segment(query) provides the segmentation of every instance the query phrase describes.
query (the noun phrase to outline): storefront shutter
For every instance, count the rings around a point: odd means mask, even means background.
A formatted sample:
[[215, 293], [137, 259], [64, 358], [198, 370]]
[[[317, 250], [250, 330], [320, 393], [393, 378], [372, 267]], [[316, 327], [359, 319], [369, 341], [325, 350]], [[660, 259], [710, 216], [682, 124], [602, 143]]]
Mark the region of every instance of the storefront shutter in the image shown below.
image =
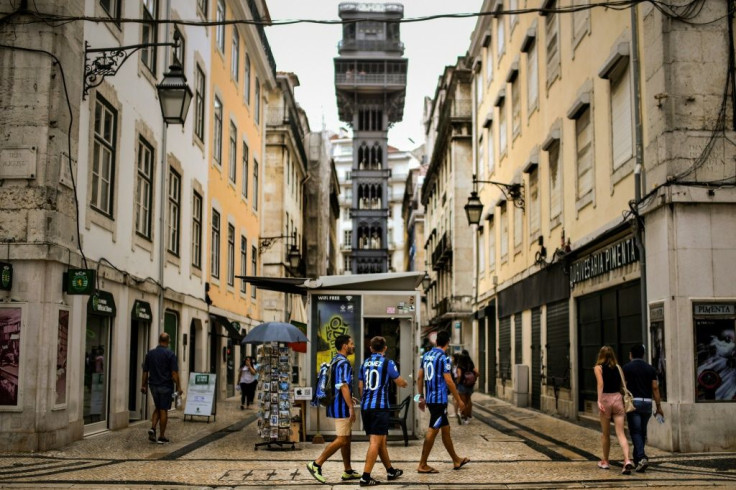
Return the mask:
[[557, 384], [566, 387], [570, 388], [570, 370], [569, 363], [570, 349], [569, 326], [569, 304], [567, 300], [558, 302], [547, 305], [546, 318], [547, 327], [546, 362], [547, 366], [546, 373], [546, 384], [553, 385], [553, 377]]
[[499, 320], [499, 346], [498, 350], [499, 354], [499, 374], [502, 379], [507, 380], [511, 378], [511, 317], [506, 317]]

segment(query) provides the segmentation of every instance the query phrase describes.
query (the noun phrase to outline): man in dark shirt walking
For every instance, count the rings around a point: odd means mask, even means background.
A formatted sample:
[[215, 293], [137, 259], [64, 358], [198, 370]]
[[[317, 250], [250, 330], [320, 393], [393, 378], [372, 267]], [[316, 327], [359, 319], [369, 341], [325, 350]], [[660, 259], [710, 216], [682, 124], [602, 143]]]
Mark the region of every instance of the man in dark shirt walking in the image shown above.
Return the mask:
[[[159, 335], [159, 345], [147, 353], [143, 366], [143, 376], [141, 392], [146, 394], [149, 385], [155, 408], [152, 418], [152, 426], [148, 433], [149, 440], [161, 444], [171, 442], [165, 436], [168, 417], [168, 411], [171, 407], [173, 393], [175, 388], [178, 395], [182, 394], [178, 372], [178, 364], [176, 355], [169, 349], [170, 335], [164, 332]], [[158, 423], [160, 430], [159, 435], [156, 439], [156, 427]]]
[[639, 344], [632, 347], [630, 353], [630, 362], [623, 366], [627, 387], [633, 395], [636, 410], [627, 413], [629, 430], [634, 447], [633, 458], [637, 472], [644, 472], [649, 464], [645, 451], [645, 445], [647, 437], [647, 428], [649, 420], [652, 416], [652, 400], [656, 403], [656, 415], [662, 415], [660, 396], [656, 372], [653, 367], [643, 360], [645, 349], [643, 345]]
[[453, 469], [458, 470], [471, 461], [466, 457], [461, 458], [455, 451], [450, 432], [450, 428], [447, 414], [448, 390], [457, 401], [457, 407], [460, 412], [464, 411], [465, 405], [457, 390], [451, 374], [451, 362], [446, 352], [449, 347], [450, 334], [446, 331], [442, 331], [437, 334], [436, 347], [424, 353], [421, 359], [421, 363], [417, 378], [417, 386], [419, 397], [419, 408], [423, 410], [428, 407], [430, 414], [429, 425], [423, 446], [421, 458], [417, 469], [417, 473], [438, 473], [439, 471], [427, 464], [428, 458], [438, 434], [441, 433], [442, 441], [453, 462]]

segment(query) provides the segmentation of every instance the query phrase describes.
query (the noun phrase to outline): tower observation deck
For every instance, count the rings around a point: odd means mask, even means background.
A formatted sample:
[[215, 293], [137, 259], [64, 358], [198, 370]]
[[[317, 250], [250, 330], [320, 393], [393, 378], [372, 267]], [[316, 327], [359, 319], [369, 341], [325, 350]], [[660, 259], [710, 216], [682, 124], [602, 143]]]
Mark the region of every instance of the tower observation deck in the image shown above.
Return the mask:
[[335, 87], [340, 120], [350, 125], [353, 129], [352, 202], [350, 213], [352, 222], [352, 239], [350, 255], [350, 269], [353, 274], [388, 272], [389, 258], [387, 222], [389, 216], [388, 181], [392, 171], [388, 166], [388, 128], [403, 119], [408, 59], [403, 57], [404, 46], [400, 39], [400, 20], [403, 16], [403, 5], [398, 3], [367, 3], [345, 2], [338, 5], [339, 17], [344, 20], [342, 40], [338, 44], [339, 56], [335, 58]]

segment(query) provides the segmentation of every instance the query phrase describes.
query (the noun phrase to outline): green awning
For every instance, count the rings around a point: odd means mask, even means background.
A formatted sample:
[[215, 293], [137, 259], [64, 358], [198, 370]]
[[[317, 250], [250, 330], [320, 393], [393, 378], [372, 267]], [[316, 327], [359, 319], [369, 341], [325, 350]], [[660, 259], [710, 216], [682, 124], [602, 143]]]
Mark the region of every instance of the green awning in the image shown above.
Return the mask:
[[224, 328], [228, 333], [228, 337], [238, 341], [239, 342], [243, 336], [240, 333], [240, 324], [237, 322], [232, 322], [223, 316], [212, 313], [210, 313], [211, 322], [212, 321]]

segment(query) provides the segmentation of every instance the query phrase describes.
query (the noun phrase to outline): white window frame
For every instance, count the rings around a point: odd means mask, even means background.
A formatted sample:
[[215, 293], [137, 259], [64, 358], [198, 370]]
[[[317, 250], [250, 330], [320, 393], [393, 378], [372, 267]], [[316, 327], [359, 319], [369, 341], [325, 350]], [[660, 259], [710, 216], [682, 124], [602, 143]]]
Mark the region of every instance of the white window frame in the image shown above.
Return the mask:
[[197, 192], [193, 190], [192, 209], [192, 266], [197, 269], [201, 270], [202, 236], [202, 221], [203, 217], [202, 213], [203, 207], [203, 200], [201, 195]]
[[239, 34], [236, 26], [233, 25], [232, 33], [231, 52], [231, 77], [237, 82], [239, 81], [240, 59], [240, 49]]
[[227, 233], [228, 231], [227, 240], [227, 285], [231, 287], [235, 286], [234, 285], [235, 265], [235, 227], [232, 223], [228, 223]]
[[153, 147], [141, 135], [138, 139], [137, 160], [137, 175], [135, 205], [135, 230], [136, 234], [150, 241], [152, 237], [152, 215], [154, 164]]
[[167, 187], [168, 191], [167, 222], [167, 251], [178, 257], [180, 253], [180, 228], [181, 206], [181, 175], [175, 170], [169, 167], [168, 183]]
[[228, 177], [231, 183], [236, 184], [237, 172], [237, 128], [231, 120], [229, 130], [229, 160]]
[[[90, 194], [90, 204], [92, 208], [110, 218], [114, 218], [114, 199], [115, 171], [117, 151], [117, 135], [118, 113], [110, 103], [98, 94], [95, 102], [93, 156], [93, 160], [91, 168], [92, 178], [92, 188]], [[105, 161], [108, 167], [104, 169]]]
[[217, 0], [216, 17], [216, 22], [218, 23], [215, 27], [215, 36], [216, 46], [219, 51], [224, 55], [225, 49], [225, 26], [223, 23], [226, 19], [226, 8], [224, 0]]
[[214, 126], [213, 159], [217, 166], [222, 166], [222, 161], [223, 115], [224, 109], [221, 101], [218, 96], [214, 96]]
[[219, 280], [220, 272], [220, 241], [221, 215], [217, 210], [212, 209], [211, 243], [211, 264], [210, 272], [212, 277]]

